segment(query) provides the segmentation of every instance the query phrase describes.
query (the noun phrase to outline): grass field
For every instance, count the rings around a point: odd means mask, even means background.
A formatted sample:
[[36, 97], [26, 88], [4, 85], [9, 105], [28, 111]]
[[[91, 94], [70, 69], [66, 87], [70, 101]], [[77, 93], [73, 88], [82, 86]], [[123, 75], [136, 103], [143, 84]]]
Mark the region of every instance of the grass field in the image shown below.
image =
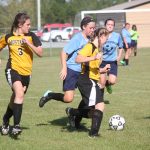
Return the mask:
[[[111, 103], [106, 105], [104, 116], [101, 128], [101, 138], [93, 139], [88, 138], [88, 131], [86, 130], [78, 132], [66, 126], [67, 122], [67, 118], [64, 110], [66, 107], [71, 106], [76, 107], [81, 98], [77, 89], [74, 101], [70, 104], [65, 104], [60, 102], [52, 101], [46, 104], [43, 108], [39, 108], [38, 105], [39, 99], [45, 90], [49, 89], [55, 91], [62, 92], [62, 83], [59, 78], [60, 62], [58, 55], [58, 49], [50, 53], [45, 49], [44, 56], [50, 55], [49, 57], [37, 58], [34, 59], [33, 72], [30, 86], [26, 95], [25, 100], [21, 124], [23, 131], [18, 140], [11, 139], [9, 136], [0, 136], [0, 150], [150, 150], [150, 49], [139, 49], [137, 57], [131, 57], [130, 65], [127, 67], [119, 66], [119, 70], [118, 83], [113, 88], [113, 93], [109, 94], [105, 93], [105, 100], [107, 100]], [[3, 58], [2, 62], [2, 66], [0, 69], [0, 117], [1, 119], [8, 103], [11, 92], [10, 88], [7, 83], [4, 75], [4, 71], [6, 62], [6, 55], [3, 51], [1, 58]], [[115, 131], [109, 130], [108, 121], [110, 117], [115, 114], [120, 114], [126, 119], [125, 129], [122, 131]], [[84, 118], [82, 122], [88, 130], [90, 128], [91, 120]], [[11, 124], [12, 126], [12, 119]]]

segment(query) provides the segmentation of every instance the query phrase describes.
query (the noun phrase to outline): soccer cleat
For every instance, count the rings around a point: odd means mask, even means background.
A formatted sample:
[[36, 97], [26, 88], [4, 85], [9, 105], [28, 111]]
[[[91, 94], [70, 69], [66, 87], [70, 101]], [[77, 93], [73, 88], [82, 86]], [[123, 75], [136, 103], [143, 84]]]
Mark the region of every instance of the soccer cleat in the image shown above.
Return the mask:
[[70, 114], [70, 110], [74, 108], [68, 107], [67, 106], [66, 110], [65, 110], [68, 117], [68, 122], [70, 126], [74, 128], [75, 126], [75, 116], [74, 116]]
[[110, 94], [112, 94], [112, 89], [111, 85], [106, 85], [107, 92]]
[[121, 60], [120, 62], [122, 65], [126, 65], [125, 61]]
[[45, 103], [49, 101], [50, 100], [50, 96], [49, 96], [51, 92], [51, 90], [50, 92], [49, 90], [45, 92], [43, 96], [43, 98], [42, 96], [39, 102], [39, 107], [43, 107]]
[[4, 135], [8, 135], [9, 131], [9, 125], [5, 125], [3, 124], [1, 128], [1, 134]]
[[93, 134], [92, 134], [90, 131], [88, 137], [91, 138], [97, 138], [101, 136], [97, 133]]
[[13, 127], [12, 131], [11, 135], [12, 133], [12, 136], [17, 137], [20, 133], [21, 135], [22, 130], [19, 125], [17, 125]]

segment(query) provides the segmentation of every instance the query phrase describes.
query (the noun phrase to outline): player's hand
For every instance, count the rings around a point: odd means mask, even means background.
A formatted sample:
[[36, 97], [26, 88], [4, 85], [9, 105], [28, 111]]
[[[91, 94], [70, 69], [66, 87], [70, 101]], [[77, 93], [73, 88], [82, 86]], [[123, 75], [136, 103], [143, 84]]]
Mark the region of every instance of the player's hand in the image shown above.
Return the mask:
[[111, 64], [107, 64], [104, 68], [105, 68], [106, 72], [110, 71], [111, 66], [109, 65]]
[[102, 57], [102, 53], [100, 52], [96, 54], [95, 59], [95, 60], [103, 58]]
[[29, 45], [30, 44], [29, 40], [25, 37], [22, 39], [22, 43], [25, 44]]
[[67, 75], [67, 69], [65, 69], [63, 68], [60, 73], [60, 78], [61, 80], [65, 80], [65, 79]]

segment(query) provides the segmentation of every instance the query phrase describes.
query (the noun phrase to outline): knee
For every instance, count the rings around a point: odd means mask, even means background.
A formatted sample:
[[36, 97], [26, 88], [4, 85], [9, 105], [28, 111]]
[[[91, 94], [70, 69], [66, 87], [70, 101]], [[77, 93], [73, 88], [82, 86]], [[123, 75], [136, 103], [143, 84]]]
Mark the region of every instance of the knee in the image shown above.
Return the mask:
[[73, 97], [66, 96], [65, 98], [64, 96], [64, 102], [67, 103], [71, 103], [73, 101]]
[[112, 85], [116, 84], [116, 83], [115, 79], [114, 81], [110, 81], [111, 86]]
[[24, 92], [25, 91], [21, 90], [20, 91], [15, 93], [15, 100], [19, 101], [23, 101], [24, 97]]
[[99, 110], [103, 112], [105, 107], [105, 106], [104, 102], [103, 102], [96, 104], [95, 109]]

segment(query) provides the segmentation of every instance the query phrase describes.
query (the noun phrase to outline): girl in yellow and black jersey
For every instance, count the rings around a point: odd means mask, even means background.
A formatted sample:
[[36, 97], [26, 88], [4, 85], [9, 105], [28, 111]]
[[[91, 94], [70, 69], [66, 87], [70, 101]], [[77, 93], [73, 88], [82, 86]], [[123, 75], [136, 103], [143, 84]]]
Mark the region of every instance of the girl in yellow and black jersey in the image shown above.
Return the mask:
[[98, 83], [98, 82], [100, 78], [100, 72], [107, 72], [110, 66], [111, 65], [106, 65], [105, 67], [100, 70], [99, 69], [102, 59], [102, 54], [100, 50], [101, 46], [105, 43], [108, 37], [109, 32], [104, 28], [98, 28], [95, 32], [94, 39], [93, 41], [85, 45], [85, 47], [79, 51], [77, 58], [76, 56], [76, 61], [77, 63], [81, 63], [82, 67], [82, 71], [77, 84], [80, 92], [82, 96], [82, 100], [79, 105], [78, 109], [72, 108], [67, 108], [66, 110], [69, 115], [70, 118], [75, 118], [74, 123], [74, 124], [77, 129], [80, 128], [80, 122], [82, 118], [82, 117], [89, 118], [89, 113], [93, 121], [92, 122], [91, 129], [89, 133], [90, 138], [91, 137], [95, 137], [99, 135], [98, 134], [103, 115], [104, 106], [103, 97], [103, 91], [100, 87]]
[[14, 126], [11, 133], [14, 137], [21, 133], [20, 123], [21, 119], [22, 109], [24, 99], [24, 95], [26, 92], [29, 84], [31, 72], [32, 72], [33, 53], [40, 57], [42, 56], [42, 50], [41, 43], [37, 36], [33, 33], [29, 31], [31, 26], [30, 19], [30, 17], [25, 13], [18, 13], [15, 17], [14, 21], [12, 25], [11, 32], [1, 37], [0, 42], [0, 52], [4, 47], [8, 46], [9, 52], [9, 57], [8, 62], [6, 68], [6, 77], [8, 82], [11, 87], [13, 92], [10, 99], [10, 103], [8, 105], [6, 112], [3, 117], [2, 132], [3, 136], [9, 133], [9, 121], [12, 116], [13, 116], [14, 120]]

